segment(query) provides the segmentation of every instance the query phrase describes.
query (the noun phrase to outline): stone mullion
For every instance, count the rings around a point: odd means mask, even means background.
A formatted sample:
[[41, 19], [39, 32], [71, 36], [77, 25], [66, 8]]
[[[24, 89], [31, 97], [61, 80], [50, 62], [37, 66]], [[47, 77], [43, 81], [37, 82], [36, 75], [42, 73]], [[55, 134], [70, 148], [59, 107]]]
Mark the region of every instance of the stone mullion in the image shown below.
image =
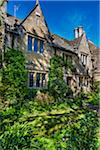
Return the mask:
[[34, 72], [34, 87], [36, 87], [36, 72]]

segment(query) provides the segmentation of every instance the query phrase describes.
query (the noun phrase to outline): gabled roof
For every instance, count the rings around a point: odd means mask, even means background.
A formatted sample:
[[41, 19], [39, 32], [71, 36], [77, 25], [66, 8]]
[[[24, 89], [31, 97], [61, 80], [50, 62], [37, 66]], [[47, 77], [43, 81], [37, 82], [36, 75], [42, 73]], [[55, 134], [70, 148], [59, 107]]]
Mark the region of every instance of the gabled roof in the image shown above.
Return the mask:
[[[51, 40], [47, 37], [50, 37], [50, 32], [46, 21], [42, 10], [40, 6], [39, 1], [37, 0], [35, 5], [33, 9], [31, 11], [26, 17], [20, 24], [21, 25], [23, 25], [27, 32], [31, 33], [29, 34], [35, 34], [33, 35], [39, 36], [48, 40], [49, 41]], [[37, 12], [34, 12], [39, 10], [40, 11], [41, 17], [42, 19], [43, 17], [44, 26], [46, 27], [43, 27], [41, 23], [40, 26], [39, 24], [40, 28], [35, 24], [34, 25], [35, 21], [34, 23], [32, 19], [33, 24], [31, 24], [31, 27], [29, 23], [29, 27], [30, 26], [29, 28], [27, 25], [29, 22], [28, 19], [32, 16], [30, 15], [35, 15], [33, 14]], [[45, 28], [45, 30], [42, 29]], [[46, 30], [47, 33], [45, 33]]]
[[[38, 1], [38, 4], [36, 0], [36, 5], [34, 7], [30, 12], [20, 24], [23, 24], [26, 19], [33, 13], [31, 12], [35, 12], [34, 11], [37, 7], [38, 6], [39, 6], [41, 10], [42, 10]], [[47, 23], [45, 19], [45, 16], [44, 18], [45, 24], [48, 29], [49, 32], [49, 29]], [[43, 14], [43, 10], [42, 13]], [[44, 16], [45, 15], [43, 15], [43, 16]]]

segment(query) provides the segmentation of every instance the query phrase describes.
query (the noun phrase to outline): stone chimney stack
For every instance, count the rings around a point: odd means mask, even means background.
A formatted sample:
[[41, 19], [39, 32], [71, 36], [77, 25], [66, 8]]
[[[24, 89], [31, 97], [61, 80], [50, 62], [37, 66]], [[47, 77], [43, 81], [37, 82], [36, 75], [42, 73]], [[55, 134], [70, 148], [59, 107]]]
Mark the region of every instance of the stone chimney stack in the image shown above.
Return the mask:
[[80, 26], [79, 27], [74, 29], [74, 37], [77, 38], [81, 36], [84, 32], [83, 28], [84, 27]]
[[74, 31], [74, 37], [77, 38], [78, 38], [78, 28], [75, 28]]
[[80, 26], [79, 25], [78, 30], [79, 38], [83, 33], [83, 28], [84, 27]]

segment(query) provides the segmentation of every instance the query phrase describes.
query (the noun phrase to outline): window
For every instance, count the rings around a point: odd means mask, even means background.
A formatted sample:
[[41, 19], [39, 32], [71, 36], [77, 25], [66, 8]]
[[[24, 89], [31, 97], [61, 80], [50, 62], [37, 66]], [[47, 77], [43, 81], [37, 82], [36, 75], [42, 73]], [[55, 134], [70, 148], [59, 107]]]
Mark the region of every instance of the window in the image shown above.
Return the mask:
[[36, 54], [38, 52], [43, 53], [44, 51], [44, 41], [40, 40], [41, 39], [34, 38], [34, 49], [32, 49], [33, 45], [32, 46], [33, 41], [33, 37], [29, 35], [28, 38], [28, 51], [30, 52], [34, 51]]
[[29, 73], [29, 87], [33, 87], [34, 85], [34, 81], [33, 74], [35, 73]]
[[81, 54], [81, 59], [83, 64], [86, 65], [87, 63], [87, 55], [83, 54]]
[[46, 74], [42, 73], [42, 78], [41, 87], [44, 87], [45, 85], [45, 75]]
[[28, 36], [28, 51], [30, 51], [31, 53], [32, 49], [32, 37], [30, 36]]
[[79, 87], [81, 87], [83, 83], [82, 78], [83, 77], [79, 77]]
[[67, 61], [70, 63], [72, 63], [72, 56], [67, 56]]
[[81, 83], [81, 78], [79, 76], [79, 83], [78, 81], [79, 85], [80, 88], [81, 84], [80, 81]]
[[88, 87], [88, 78], [85, 77], [85, 86]]
[[64, 53], [62, 54], [63, 60], [64, 62], [64, 55], [65, 57]]
[[[29, 87], [32, 87], [30, 88], [35, 87], [45, 87], [46, 85], [46, 73], [37, 73], [33, 72], [35, 73], [31, 72], [30, 71], [28, 78], [29, 76], [29, 78], [28, 82], [29, 81], [28, 83]], [[35, 76], [36, 74], [36, 78], [34, 78]]]
[[34, 40], [34, 52], [36, 52], [37, 54], [38, 48], [38, 39], [36, 37]]
[[43, 45], [44, 43], [41, 39], [40, 41], [40, 53], [43, 53]]
[[68, 55], [63, 53], [62, 57], [63, 55], [63, 60], [67, 62], [71, 62], [72, 64], [72, 56], [70, 56]]
[[36, 87], [40, 87], [40, 73], [37, 73], [36, 76]]
[[71, 86], [71, 83], [72, 77], [67, 77], [67, 85], [70, 86]]

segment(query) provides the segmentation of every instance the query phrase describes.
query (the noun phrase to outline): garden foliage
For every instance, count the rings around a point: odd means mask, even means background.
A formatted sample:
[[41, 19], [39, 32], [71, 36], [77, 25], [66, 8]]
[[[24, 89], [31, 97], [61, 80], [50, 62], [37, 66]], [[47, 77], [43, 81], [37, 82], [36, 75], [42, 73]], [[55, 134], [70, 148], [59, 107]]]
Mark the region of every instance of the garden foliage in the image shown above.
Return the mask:
[[[36, 97], [27, 99], [29, 98], [26, 95], [26, 76], [27, 74], [24, 65], [25, 65], [25, 61], [24, 57], [21, 52], [13, 50], [9, 50], [6, 54], [5, 66], [2, 72], [2, 91], [4, 92], [0, 98], [0, 150], [59, 150], [95, 150], [99, 147], [97, 138], [98, 136], [98, 114], [96, 110], [88, 107], [90, 104], [93, 105], [92, 100], [93, 102], [92, 95], [86, 95], [82, 94], [77, 97], [72, 99], [68, 99], [65, 96], [65, 82], [64, 85], [60, 83], [64, 81], [61, 67], [59, 62], [59, 67], [55, 68], [54, 63], [58, 66], [59, 59], [55, 57], [54, 62], [50, 64], [52, 66], [51, 70], [49, 87], [50, 93], [46, 92], [38, 92], [36, 95], [36, 91], [34, 92]], [[55, 85], [51, 92], [51, 88], [54, 81]], [[61, 97], [67, 100], [61, 102]], [[57, 101], [57, 96], [59, 96], [60, 100]], [[55, 87], [57, 83], [61, 85], [56, 87]], [[60, 97], [61, 92], [63, 89], [64, 91]], [[55, 82], [57, 79], [59, 79], [59, 82]], [[53, 92], [57, 94], [53, 96]], [[20, 102], [21, 101], [21, 105], [18, 105]], [[57, 64], [56, 63], [57, 60]]]

